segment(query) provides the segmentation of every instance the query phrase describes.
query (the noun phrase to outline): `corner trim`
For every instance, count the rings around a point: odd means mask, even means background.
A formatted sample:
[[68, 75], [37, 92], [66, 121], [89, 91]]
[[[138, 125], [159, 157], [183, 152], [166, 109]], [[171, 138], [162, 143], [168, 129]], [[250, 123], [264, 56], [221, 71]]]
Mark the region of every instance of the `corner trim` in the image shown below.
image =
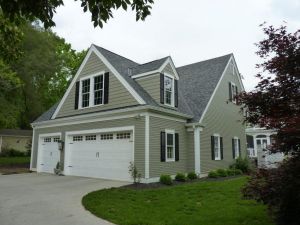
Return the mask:
[[150, 154], [149, 150], [150, 134], [150, 117], [148, 113], [146, 113], [145, 116], [145, 179], [149, 179], [149, 152]]

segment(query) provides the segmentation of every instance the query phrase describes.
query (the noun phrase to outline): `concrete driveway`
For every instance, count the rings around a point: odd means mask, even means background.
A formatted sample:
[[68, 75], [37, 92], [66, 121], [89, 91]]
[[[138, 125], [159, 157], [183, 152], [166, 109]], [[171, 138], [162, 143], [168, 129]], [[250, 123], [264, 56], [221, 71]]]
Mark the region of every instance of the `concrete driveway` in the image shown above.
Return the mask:
[[81, 200], [84, 195], [89, 192], [100, 189], [121, 186], [127, 184], [126, 182], [77, 177], [65, 176], [56, 176], [48, 174], [40, 174], [32, 173], [30, 174], [6, 175], [0, 175], [0, 225], [109, 225], [110, 223], [94, 216], [83, 208], [81, 204]]

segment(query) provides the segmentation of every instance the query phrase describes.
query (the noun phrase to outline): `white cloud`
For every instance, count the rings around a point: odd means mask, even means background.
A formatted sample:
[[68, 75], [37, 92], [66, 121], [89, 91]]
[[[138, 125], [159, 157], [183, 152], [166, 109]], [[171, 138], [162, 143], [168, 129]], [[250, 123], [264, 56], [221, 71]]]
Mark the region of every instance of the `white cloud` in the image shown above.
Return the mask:
[[79, 1], [65, 1], [65, 6], [59, 8], [54, 18], [56, 26], [53, 30], [60, 36], [64, 37], [77, 50], [86, 49], [93, 43], [125, 56], [140, 63], [171, 55], [176, 65], [179, 66], [226, 54], [233, 52], [240, 71], [244, 77], [244, 84], [247, 90], [252, 89], [258, 81], [253, 77], [256, 73], [255, 64], [259, 62], [259, 58], [255, 55], [256, 47], [253, 45], [264, 37], [258, 25], [267, 20], [268, 24], [280, 25], [284, 19], [293, 31], [299, 28], [299, 2], [295, 0], [282, 1], [278, 0], [229, 0], [225, 1], [215, 0], [191, 0], [187, 1], [171, 0], [156, 1], [150, 17], [144, 22], [136, 22], [134, 12], [116, 11], [113, 18], [102, 29], [93, 27], [89, 13], [83, 13]]

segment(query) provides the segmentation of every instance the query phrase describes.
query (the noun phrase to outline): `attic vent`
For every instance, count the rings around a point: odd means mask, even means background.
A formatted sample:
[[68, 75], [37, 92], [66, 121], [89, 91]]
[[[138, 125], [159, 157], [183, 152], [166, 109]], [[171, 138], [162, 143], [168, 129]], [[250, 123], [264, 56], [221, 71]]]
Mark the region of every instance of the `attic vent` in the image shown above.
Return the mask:
[[128, 76], [132, 76], [132, 68], [128, 68]]

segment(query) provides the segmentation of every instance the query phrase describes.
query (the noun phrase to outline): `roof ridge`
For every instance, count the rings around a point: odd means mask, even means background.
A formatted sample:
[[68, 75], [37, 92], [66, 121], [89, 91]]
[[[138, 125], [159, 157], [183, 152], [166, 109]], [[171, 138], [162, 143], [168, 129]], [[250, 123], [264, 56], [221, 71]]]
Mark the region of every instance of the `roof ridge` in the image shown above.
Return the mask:
[[136, 68], [136, 67], [141, 66], [151, 63], [156, 62], [154, 61], [159, 61], [160, 60], [169, 58], [171, 56], [168, 56], [164, 57], [150, 61], [142, 64], [140, 64], [135, 67], [133, 67], [131, 68]]
[[98, 48], [104, 49], [105, 50], [111, 53], [123, 58], [139, 65], [140, 65], [140, 64], [128, 58], [114, 52], [112, 52], [112, 51], [102, 47], [95, 44], [92, 45], [94, 45]]
[[176, 67], [176, 69], [181, 68], [188, 66], [189, 66], [200, 63], [209, 61], [221, 58], [226, 57], [233, 55], [233, 53], [229, 53], [231, 54], [228, 54], [212, 58], [196, 62], [188, 64], [178, 67]]

